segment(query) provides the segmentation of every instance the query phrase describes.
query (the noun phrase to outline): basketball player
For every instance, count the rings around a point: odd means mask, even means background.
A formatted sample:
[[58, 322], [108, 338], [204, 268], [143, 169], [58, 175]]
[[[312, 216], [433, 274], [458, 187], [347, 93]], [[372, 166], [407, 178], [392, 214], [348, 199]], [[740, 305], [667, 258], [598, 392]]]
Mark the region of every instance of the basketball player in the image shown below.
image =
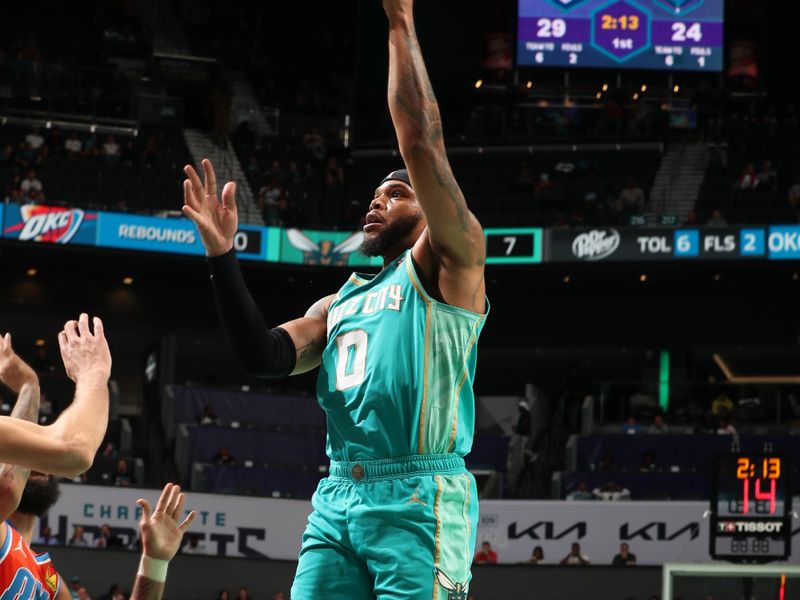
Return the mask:
[[[93, 322], [94, 332], [90, 331], [88, 314], [81, 314], [78, 321], [68, 321], [58, 337], [62, 359], [68, 376], [76, 383], [74, 401], [52, 425], [45, 426], [13, 417], [0, 417], [0, 463], [13, 464], [12, 470], [21, 469], [27, 479], [27, 469], [73, 478], [88, 470], [105, 433], [108, 419], [108, 380], [110, 376], [111, 358], [101, 320], [95, 316]], [[6, 383], [22, 397], [34, 393], [38, 397], [38, 379], [35, 385], [25, 378], [19, 359], [11, 348], [11, 336], [7, 333], [0, 341], [0, 370], [16, 384]], [[18, 495], [24, 486], [24, 478], [17, 491]], [[38, 416], [38, 399], [36, 411]]]
[[[47, 554], [36, 554], [32, 552], [30, 546], [37, 517], [44, 516], [56, 502], [59, 495], [58, 483], [54, 477], [40, 474], [32, 474], [25, 487], [17, 509], [6, 523], [8, 533], [5, 541], [0, 541], [0, 597], [27, 598], [65, 600], [71, 600], [72, 596], [66, 585], [62, 585], [63, 579], [56, 572]], [[143, 544], [143, 553], [130, 600], [160, 600], [163, 596], [168, 563], [175, 555], [179, 549], [185, 532], [197, 514], [193, 510], [179, 526], [178, 521], [184, 512], [185, 496], [178, 485], [168, 484], [164, 488], [154, 511], [145, 499], [136, 500], [142, 509], [140, 528]]]
[[377, 186], [367, 214], [362, 252], [383, 258], [383, 269], [375, 276], [353, 274], [337, 293], [319, 300], [303, 317], [269, 330], [245, 286], [232, 246], [237, 226], [234, 182], [226, 184], [218, 203], [214, 169], [204, 160], [205, 186], [190, 165], [186, 169], [184, 213], [196, 223], [207, 252], [215, 295], [224, 329], [241, 364], [251, 374], [275, 377], [306, 372], [320, 365], [317, 394], [327, 417], [330, 476], [319, 483], [303, 541], [291, 597], [295, 599], [465, 599], [469, 583], [478, 513], [475, 479], [465, 469], [463, 456], [471, 450], [474, 421], [473, 381], [477, 340], [488, 312], [484, 280], [485, 244], [481, 226], [470, 211], [450, 169], [444, 147], [440, 112], [424, 65], [412, 18], [413, 0], [383, 0], [389, 23], [389, 106], [406, 168], [390, 173]]

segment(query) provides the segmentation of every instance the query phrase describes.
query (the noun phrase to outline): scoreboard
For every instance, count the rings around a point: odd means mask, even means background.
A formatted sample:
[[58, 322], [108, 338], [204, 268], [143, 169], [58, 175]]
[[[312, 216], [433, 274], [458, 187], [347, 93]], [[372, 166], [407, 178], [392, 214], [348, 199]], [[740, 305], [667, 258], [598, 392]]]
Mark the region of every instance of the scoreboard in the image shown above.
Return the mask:
[[791, 555], [792, 524], [790, 466], [787, 457], [767, 454], [732, 453], [716, 457], [712, 485], [710, 543], [711, 558], [740, 562], [765, 562], [785, 559]]
[[721, 71], [723, 67], [723, 0], [519, 0], [517, 59], [519, 66], [545, 66], [655, 69], [694, 71]]

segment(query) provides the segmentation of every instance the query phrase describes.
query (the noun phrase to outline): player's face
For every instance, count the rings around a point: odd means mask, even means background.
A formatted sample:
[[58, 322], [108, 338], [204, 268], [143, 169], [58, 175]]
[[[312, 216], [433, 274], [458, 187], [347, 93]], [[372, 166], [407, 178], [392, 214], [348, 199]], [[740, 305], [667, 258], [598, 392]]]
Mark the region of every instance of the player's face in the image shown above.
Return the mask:
[[373, 199], [370, 204], [363, 229], [365, 237], [361, 252], [371, 256], [378, 256], [399, 244], [409, 248], [414, 242], [412, 235], [424, 217], [416, 199], [415, 193], [407, 184], [397, 181], [388, 181], [376, 189]]

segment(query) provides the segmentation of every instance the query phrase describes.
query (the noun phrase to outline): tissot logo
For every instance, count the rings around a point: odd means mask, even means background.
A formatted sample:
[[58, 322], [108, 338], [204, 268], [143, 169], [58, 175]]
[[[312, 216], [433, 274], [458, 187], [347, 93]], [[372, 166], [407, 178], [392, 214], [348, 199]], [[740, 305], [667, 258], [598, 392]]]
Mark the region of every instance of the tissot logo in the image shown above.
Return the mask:
[[595, 261], [604, 259], [612, 255], [619, 247], [621, 238], [619, 232], [613, 228], [606, 230], [594, 230], [580, 234], [574, 240], [572, 244], [572, 252], [575, 257], [582, 260]]
[[516, 522], [512, 522], [508, 528], [508, 535], [509, 539], [518, 539], [526, 535], [530, 538], [536, 540], [557, 540], [563, 538], [576, 531], [576, 539], [582, 539], [586, 536], [587, 530], [587, 524], [584, 520], [571, 525], [562, 531], [556, 532], [555, 525], [552, 521], [541, 521], [519, 531]]
[[783, 523], [779, 521], [720, 521], [717, 525], [717, 529], [719, 533], [780, 533], [783, 527]]
[[667, 522], [650, 522], [632, 531], [629, 523], [624, 523], [620, 528], [620, 540], [629, 540], [638, 538], [649, 541], [671, 541], [683, 535], [688, 534], [692, 540], [699, 536], [700, 528], [700, 524], [696, 522], [691, 522], [671, 532], [667, 531]]

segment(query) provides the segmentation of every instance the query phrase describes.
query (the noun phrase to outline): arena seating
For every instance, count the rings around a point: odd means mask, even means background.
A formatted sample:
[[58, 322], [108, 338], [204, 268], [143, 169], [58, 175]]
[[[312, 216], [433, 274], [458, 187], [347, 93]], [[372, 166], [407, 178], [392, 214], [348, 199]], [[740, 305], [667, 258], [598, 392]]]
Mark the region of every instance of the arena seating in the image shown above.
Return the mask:
[[[583, 482], [590, 491], [611, 482], [628, 489], [635, 500], [665, 499], [679, 500], [704, 499], [709, 498], [713, 455], [729, 452], [735, 441], [742, 452], [760, 453], [766, 449], [787, 456], [800, 456], [800, 437], [786, 434], [754, 435], [738, 435], [688, 434], [684, 435], [604, 434], [579, 436], [576, 448], [576, 470], [562, 473], [562, 497], [573, 491]], [[642, 457], [647, 452], [653, 453], [653, 467], [642, 468]], [[800, 481], [793, 477], [795, 491], [800, 493]], [[795, 465], [793, 472], [800, 472]]]
[[[296, 498], [310, 498], [320, 478], [326, 475], [329, 460], [325, 452], [325, 418], [314, 397], [275, 395], [190, 386], [171, 386], [167, 396], [171, 405], [172, 419], [171, 425], [176, 431], [176, 455], [179, 469], [194, 490], [224, 493], [250, 494]], [[475, 438], [471, 452], [466, 458], [467, 466], [475, 471], [506, 473], [509, 437], [498, 435], [478, 434]], [[225, 447], [232, 457], [224, 465], [214, 456]], [[203, 415], [208, 418], [203, 424]]]

